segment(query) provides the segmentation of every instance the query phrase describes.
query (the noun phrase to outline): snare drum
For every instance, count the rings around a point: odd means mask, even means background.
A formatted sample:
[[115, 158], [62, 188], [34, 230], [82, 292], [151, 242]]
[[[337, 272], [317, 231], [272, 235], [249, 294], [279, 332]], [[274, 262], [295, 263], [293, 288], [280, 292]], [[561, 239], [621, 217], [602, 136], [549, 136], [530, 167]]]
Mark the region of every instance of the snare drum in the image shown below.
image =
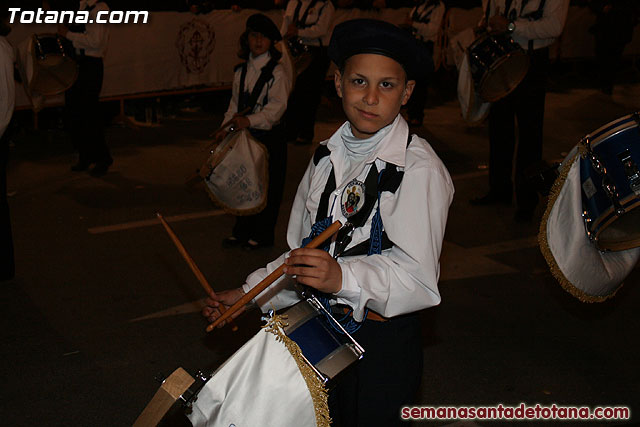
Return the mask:
[[469, 65], [477, 92], [485, 102], [494, 102], [506, 96], [513, 91], [524, 78], [529, 68], [529, 57], [523, 49], [506, 34], [484, 34], [475, 40], [468, 48], [469, 60]]
[[78, 72], [78, 66], [73, 58], [74, 50], [70, 41], [56, 34], [34, 34], [31, 40], [27, 62], [24, 66], [27, 79], [29, 92], [48, 96], [62, 93], [71, 87], [77, 78]]
[[584, 220], [587, 235], [600, 251], [620, 251], [640, 246], [640, 209], [636, 209], [640, 204], [640, 114], [637, 112], [618, 119], [602, 127], [584, 138], [581, 143], [580, 169]]
[[350, 365], [363, 357], [364, 350], [324, 308], [314, 296], [296, 304], [285, 311], [287, 324], [284, 328], [284, 333], [299, 345], [307, 364], [311, 367], [324, 383], [329, 382]]
[[[267, 325], [222, 365], [191, 400], [191, 412], [188, 416], [193, 426], [206, 426], [227, 427], [231, 425], [244, 426], [270, 425], [275, 426], [329, 426], [329, 415], [325, 385], [346, 368], [363, 356], [364, 350], [347, 334], [335, 333], [328, 322], [334, 322], [339, 325], [322, 307], [318, 301], [312, 297], [298, 303], [270, 319]], [[293, 342], [297, 344], [302, 354], [294, 347]]]

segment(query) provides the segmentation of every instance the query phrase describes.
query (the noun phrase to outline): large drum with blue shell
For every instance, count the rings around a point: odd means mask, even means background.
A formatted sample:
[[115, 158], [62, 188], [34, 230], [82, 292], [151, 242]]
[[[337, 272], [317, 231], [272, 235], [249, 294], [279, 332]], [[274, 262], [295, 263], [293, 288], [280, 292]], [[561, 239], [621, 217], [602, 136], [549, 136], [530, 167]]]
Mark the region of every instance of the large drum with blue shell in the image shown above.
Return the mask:
[[580, 144], [580, 171], [584, 222], [587, 235], [600, 251], [622, 251], [640, 246], [640, 202], [640, 113], [636, 112], [611, 122], [583, 138]]

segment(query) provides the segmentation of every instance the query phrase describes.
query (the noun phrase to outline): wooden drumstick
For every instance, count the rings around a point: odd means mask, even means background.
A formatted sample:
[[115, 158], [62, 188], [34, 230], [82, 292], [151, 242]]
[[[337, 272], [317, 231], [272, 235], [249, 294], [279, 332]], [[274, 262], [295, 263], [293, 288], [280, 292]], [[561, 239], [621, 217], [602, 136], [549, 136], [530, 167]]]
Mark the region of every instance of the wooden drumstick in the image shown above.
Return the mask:
[[[277, 279], [284, 274], [285, 263], [280, 266], [244, 295], [232, 306], [210, 325], [206, 329], [207, 333], [211, 331], [217, 326], [228, 318], [258, 295]], [[305, 246], [305, 248], [316, 248], [322, 243], [338, 231], [342, 226], [341, 222], [337, 220]]]
[[[156, 213], [157, 216], [167, 232], [174, 244], [189, 266], [204, 289], [207, 293], [215, 296], [215, 293], [204, 276], [179, 239], [175, 233], [160, 213]], [[221, 302], [218, 308], [222, 314], [226, 311], [223, 304]], [[237, 332], [238, 327], [234, 324], [232, 324], [232, 330]]]

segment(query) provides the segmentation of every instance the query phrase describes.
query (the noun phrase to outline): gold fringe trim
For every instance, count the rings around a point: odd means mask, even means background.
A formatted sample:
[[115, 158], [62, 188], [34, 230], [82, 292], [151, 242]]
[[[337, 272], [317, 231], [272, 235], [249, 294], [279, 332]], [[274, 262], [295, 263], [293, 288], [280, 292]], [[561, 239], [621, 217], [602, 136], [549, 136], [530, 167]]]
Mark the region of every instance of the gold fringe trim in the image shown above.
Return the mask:
[[549, 247], [547, 237], [547, 223], [554, 205], [560, 194], [573, 163], [585, 152], [581, 145], [577, 153], [568, 162], [564, 162], [557, 178], [553, 184], [550, 193], [546, 210], [542, 218], [538, 238], [540, 249], [549, 267], [552, 274], [560, 284], [563, 289], [582, 302], [589, 303], [603, 302], [613, 297], [622, 286], [622, 284], [611, 294], [604, 296], [594, 296], [586, 293], [571, 283], [565, 276], [558, 265]]
[[286, 347], [296, 362], [310, 392], [314, 407], [317, 427], [330, 427], [331, 423], [328, 404], [328, 392], [321, 380], [307, 363], [303, 357], [301, 349], [295, 342], [285, 335], [284, 328], [288, 324], [286, 323], [287, 315], [282, 315], [274, 314], [267, 324], [262, 327], [268, 332], [272, 333], [276, 336], [276, 340], [282, 342]]

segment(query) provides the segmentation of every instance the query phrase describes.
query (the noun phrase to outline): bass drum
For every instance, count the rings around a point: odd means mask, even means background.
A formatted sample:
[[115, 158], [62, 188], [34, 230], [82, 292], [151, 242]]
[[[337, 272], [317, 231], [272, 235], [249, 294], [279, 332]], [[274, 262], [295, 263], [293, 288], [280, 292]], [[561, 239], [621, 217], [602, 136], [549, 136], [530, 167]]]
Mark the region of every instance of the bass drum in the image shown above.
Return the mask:
[[552, 187], [546, 211], [542, 219], [539, 236], [540, 247], [552, 273], [564, 289], [583, 302], [601, 302], [611, 298], [622, 285], [625, 279], [632, 271], [640, 258], [640, 248], [631, 249], [617, 252], [602, 252], [594, 245], [585, 232], [583, 213], [579, 146], [575, 146], [560, 166], [559, 175]]
[[20, 63], [21, 73], [25, 87], [29, 94], [49, 96], [56, 95], [64, 92], [72, 86], [78, 77], [78, 65], [73, 58], [75, 52], [70, 41], [56, 34], [34, 34], [30, 40], [27, 50]]

